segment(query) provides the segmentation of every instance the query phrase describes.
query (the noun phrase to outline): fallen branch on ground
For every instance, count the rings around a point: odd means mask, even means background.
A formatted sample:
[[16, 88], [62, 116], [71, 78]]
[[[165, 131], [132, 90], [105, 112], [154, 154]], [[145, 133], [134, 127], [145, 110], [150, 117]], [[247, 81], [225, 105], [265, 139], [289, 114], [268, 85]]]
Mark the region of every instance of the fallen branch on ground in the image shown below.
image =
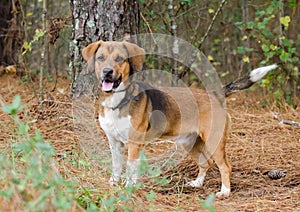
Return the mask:
[[279, 115], [278, 113], [271, 111], [271, 112], [275, 119], [276, 119], [280, 122], [278, 123], [285, 124], [295, 126], [300, 127], [300, 123], [298, 122], [293, 121], [289, 120], [282, 119]]

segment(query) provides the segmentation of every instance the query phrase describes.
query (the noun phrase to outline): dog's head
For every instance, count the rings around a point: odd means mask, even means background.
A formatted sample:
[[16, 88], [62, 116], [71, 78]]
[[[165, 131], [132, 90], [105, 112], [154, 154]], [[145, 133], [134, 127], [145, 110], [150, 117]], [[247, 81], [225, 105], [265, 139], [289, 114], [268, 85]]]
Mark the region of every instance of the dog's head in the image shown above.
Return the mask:
[[96, 75], [99, 80], [102, 91], [107, 92], [111, 92], [117, 89], [120, 85], [120, 84], [125, 82], [134, 71], [138, 71], [142, 70], [142, 68], [145, 56], [145, 51], [141, 48], [135, 44], [123, 41], [124, 42], [117, 42], [113, 41], [105, 42], [101, 40], [90, 44], [82, 50], [82, 54], [84, 59], [88, 62], [88, 67], [89, 71], [95, 71]]

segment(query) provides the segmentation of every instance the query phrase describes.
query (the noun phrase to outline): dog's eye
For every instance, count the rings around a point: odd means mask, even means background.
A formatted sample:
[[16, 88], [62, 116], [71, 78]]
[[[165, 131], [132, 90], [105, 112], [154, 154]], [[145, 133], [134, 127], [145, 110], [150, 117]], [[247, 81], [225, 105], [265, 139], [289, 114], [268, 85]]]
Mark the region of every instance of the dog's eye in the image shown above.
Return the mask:
[[115, 59], [116, 63], [117, 61], [118, 63], [123, 61], [125, 59], [123, 57], [119, 56]]
[[103, 62], [104, 61], [104, 57], [102, 56], [100, 56], [96, 59], [100, 62]]

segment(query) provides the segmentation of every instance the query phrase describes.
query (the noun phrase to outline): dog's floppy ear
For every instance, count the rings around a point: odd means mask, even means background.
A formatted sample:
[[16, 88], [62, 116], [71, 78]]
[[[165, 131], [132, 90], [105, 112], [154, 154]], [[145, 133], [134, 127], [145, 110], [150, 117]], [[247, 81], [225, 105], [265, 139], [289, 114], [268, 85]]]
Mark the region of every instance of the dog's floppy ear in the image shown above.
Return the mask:
[[94, 71], [94, 66], [95, 60], [94, 56], [97, 50], [97, 49], [105, 42], [101, 40], [97, 42], [95, 42], [90, 44], [84, 48], [83, 47], [82, 53], [82, 57], [83, 55], [84, 60], [88, 62], [88, 70], [92, 72]]
[[144, 49], [140, 47], [135, 44], [124, 41], [123, 43], [125, 48], [126, 48], [129, 55], [129, 61], [130, 61], [132, 66], [133, 66], [135, 70], [140, 71], [142, 70], [143, 65], [145, 57], [145, 53]]
[[89, 61], [91, 58], [96, 52], [96, 51], [99, 47], [101, 45], [105, 42], [101, 40], [97, 42], [95, 42], [90, 44], [84, 48], [83, 47], [82, 54], [83, 58], [87, 61]]

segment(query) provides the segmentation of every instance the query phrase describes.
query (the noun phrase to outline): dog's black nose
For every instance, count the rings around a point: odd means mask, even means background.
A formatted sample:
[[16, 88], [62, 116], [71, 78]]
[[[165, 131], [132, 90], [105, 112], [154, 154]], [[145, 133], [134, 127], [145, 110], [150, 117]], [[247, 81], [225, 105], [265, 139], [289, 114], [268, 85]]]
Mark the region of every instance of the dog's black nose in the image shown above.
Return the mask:
[[104, 68], [103, 70], [103, 74], [104, 76], [109, 75], [113, 73], [113, 69], [109, 68]]

